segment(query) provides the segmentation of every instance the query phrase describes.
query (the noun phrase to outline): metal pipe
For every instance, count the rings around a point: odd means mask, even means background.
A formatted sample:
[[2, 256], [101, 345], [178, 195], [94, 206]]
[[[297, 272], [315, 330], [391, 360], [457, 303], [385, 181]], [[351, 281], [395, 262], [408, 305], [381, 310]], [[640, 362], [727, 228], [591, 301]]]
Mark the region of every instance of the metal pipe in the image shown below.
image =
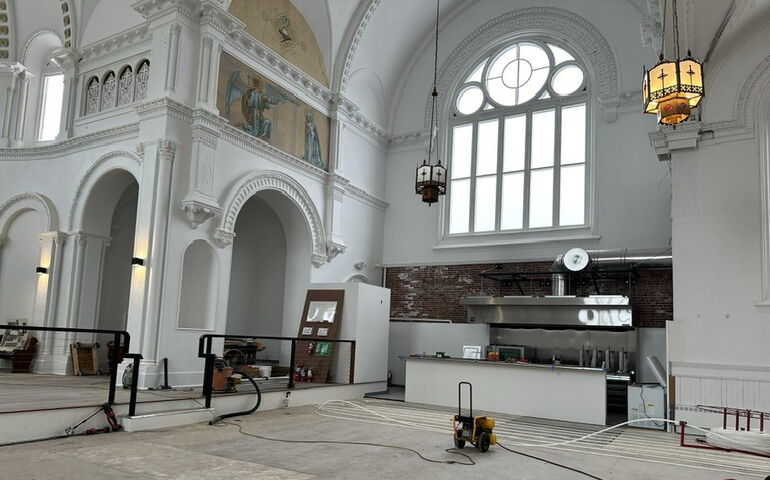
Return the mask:
[[[669, 250], [640, 249], [636, 250], [623, 249], [585, 250], [574, 248], [557, 256], [552, 266], [552, 295], [565, 295], [569, 292], [565, 274], [571, 272], [628, 269], [661, 268], [670, 268], [672, 264], [672, 256]], [[581, 263], [577, 258], [587, 256], [587, 262], [584, 257]]]

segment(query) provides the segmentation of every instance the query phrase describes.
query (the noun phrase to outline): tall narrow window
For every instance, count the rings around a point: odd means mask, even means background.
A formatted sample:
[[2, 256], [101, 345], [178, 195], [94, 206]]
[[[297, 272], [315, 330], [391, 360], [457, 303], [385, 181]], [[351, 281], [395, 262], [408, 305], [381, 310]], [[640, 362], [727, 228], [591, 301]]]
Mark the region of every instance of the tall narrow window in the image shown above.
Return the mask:
[[135, 100], [139, 101], [143, 100], [147, 97], [150, 66], [149, 62], [145, 60], [142, 62], [137, 70], [136, 80], [136, 89]]
[[109, 72], [107, 76], [105, 77], [102, 88], [101, 105], [101, 110], [103, 111], [111, 108], [115, 105], [116, 85], [116, 81], [114, 72]]
[[583, 226], [587, 224], [587, 139], [588, 97], [584, 66], [566, 49], [538, 40], [525, 40], [498, 48], [472, 69], [455, 93], [451, 133], [448, 235], [496, 232], [515, 232]]
[[59, 132], [61, 114], [63, 101], [64, 85], [64, 74], [54, 74], [52, 75], [46, 75], [43, 80], [43, 93], [40, 120], [40, 126], [38, 134], [38, 140], [43, 141], [47, 141], [54, 140]]
[[119, 81], [117, 105], [119, 107], [129, 104], [133, 101], [133, 88], [134, 78], [132, 70], [130, 66], [127, 66], [121, 74]]
[[99, 104], [100, 84], [98, 79], [94, 77], [89, 81], [87, 90], [86, 95], [86, 99], [85, 116], [99, 111]]

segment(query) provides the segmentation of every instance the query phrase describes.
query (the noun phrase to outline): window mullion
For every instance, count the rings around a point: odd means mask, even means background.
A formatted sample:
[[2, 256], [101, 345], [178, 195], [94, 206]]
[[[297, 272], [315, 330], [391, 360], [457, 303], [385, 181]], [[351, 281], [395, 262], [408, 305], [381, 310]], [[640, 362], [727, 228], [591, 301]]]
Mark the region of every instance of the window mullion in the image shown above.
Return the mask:
[[560, 219], [560, 184], [561, 162], [561, 106], [557, 105], [555, 109], [555, 123], [556, 121], [554, 140], [554, 164], [553, 187], [553, 227], [558, 227]]
[[475, 121], [473, 124], [473, 132], [471, 140], [472, 143], [471, 148], [470, 187], [469, 210], [469, 225], [468, 232], [475, 232], [475, 203], [476, 183], [477, 177], [476, 173], [477, 157], [478, 132], [479, 122]]
[[495, 231], [501, 231], [501, 213], [503, 208], [502, 204], [503, 166], [504, 147], [505, 123], [505, 117], [499, 117], [498, 122], [498, 138], [497, 161], [496, 195], [496, 206], [495, 227]]
[[531, 174], [530, 170], [531, 166], [532, 136], [532, 111], [528, 111], [526, 114], [525, 130], [525, 155], [524, 178], [524, 191], [522, 223], [523, 230], [529, 230], [530, 192], [530, 182]]

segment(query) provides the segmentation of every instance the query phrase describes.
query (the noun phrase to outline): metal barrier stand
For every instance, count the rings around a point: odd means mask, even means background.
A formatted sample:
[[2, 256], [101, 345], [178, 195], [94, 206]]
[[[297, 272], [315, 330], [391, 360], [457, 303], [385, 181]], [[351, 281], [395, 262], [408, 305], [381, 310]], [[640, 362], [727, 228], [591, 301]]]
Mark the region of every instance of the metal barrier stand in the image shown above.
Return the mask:
[[227, 338], [257, 340], [272, 340], [291, 341], [290, 366], [289, 374], [288, 389], [292, 389], [295, 387], [294, 378], [294, 372], [296, 345], [296, 341], [307, 341], [337, 343], [346, 343], [351, 345], [349, 368], [349, 384], [354, 383], [355, 353], [355, 348], [356, 344], [355, 340], [347, 340], [331, 339], [323, 337], [319, 338], [311, 337], [292, 337], [270, 336], [215, 334], [204, 334], [199, 338], [198, 357], [205, 359], [204, 371], [203, 388], [202, 394], [205, 398], [205, 407], [210, 409], [213, 390], [212, 385], [214, 367], [214, 363], [217, 357], [212, 351], [212, 343], [214, 338]]
[[[110, 374], [108, 400], [107, 404], [111, 405], [115, 404], [117, 376], [117, 366], [120, 362], [119, 359], [121, 346], [123, 351], [128, 352], [130, 345], [130, 335], [127, 331], [115, 330], [92, 329], [57, 327], [49, 327], [9, 325], [0, 325], [0, 329], [27, 331], [58, 332], [65, 332], [93, 334], [114, 334], [113, 342], [114, 347], [110, 361]], [[129, 411], [129, 416], [134, 416], [136, 409], [137, 387], [140, 360], [143, 358], [141, 354], [135, 353], [125, 353], [122, 357], [133, 359], [133, 369], [132, 382], [130, 390]], [[122, 344], [121, 338], [125, 340]]]

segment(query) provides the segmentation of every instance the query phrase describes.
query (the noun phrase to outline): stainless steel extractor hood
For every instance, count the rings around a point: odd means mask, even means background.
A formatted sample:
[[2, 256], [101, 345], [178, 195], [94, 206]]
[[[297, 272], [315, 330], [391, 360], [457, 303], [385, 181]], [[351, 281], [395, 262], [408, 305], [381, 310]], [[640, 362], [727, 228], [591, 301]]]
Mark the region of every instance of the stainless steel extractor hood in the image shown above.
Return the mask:
[[483, 296], [465, 297], [460, 303], [467, 306], [469, 322], [516, 326], [612, 328], [629, 328], [633, 327], [632, 312], [628, 297], [616, 295], [599, 295], [590, 297], [558, 296], [542, 297], [520, 296], [494, 297]]

